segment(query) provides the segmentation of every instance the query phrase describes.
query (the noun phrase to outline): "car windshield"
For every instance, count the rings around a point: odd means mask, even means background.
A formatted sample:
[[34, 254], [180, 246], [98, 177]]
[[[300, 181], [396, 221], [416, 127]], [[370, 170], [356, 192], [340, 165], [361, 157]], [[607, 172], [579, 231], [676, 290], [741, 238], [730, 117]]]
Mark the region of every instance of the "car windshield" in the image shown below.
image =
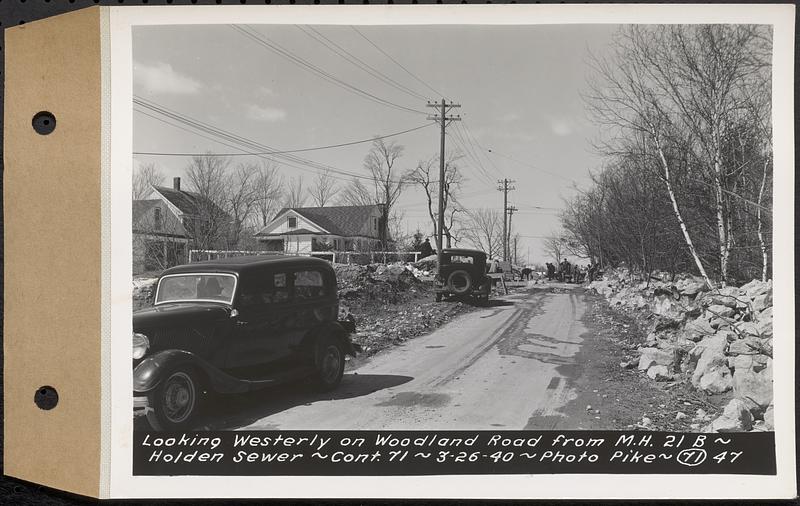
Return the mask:
[[236, 284], [236, 277], [231, 274], [193, 274], [166, 275], [160, 280], [156, 294], [155, 304], [180, 301], [210, 301], [231, 304]]

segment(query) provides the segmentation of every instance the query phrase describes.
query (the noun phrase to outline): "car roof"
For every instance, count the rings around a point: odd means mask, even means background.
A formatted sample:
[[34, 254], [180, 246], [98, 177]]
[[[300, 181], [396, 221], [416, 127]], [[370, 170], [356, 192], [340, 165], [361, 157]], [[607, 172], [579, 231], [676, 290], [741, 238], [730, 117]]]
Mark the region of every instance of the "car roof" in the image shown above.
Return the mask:
[[450, 248], [446, 248], [441, 251], [446, 254], [477, 255], [486, 256], [486, 253], [480, 250], [470, 249]]
[[320, 258], [285, 255], [260, 255], [258, 256], [242, 256], [203, 261], [180, 265], [165, 270], [162, 275], [202, 272], [215, 272], [239, 274], [269, 266], [288, 267], [298, 267], [311, 266], [332, 269], [329, 262]]

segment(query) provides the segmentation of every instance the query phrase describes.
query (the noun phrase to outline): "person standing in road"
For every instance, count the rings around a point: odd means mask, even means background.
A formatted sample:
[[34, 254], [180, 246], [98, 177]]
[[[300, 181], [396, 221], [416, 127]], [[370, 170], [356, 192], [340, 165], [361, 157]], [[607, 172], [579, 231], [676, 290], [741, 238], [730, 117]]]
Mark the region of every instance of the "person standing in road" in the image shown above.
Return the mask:
[[420, 247], [420, 258], [425, 258], [430, 256], [434, 254], [435, 252], [432, 247], [430, 243], [430, 239], [427, 237]]

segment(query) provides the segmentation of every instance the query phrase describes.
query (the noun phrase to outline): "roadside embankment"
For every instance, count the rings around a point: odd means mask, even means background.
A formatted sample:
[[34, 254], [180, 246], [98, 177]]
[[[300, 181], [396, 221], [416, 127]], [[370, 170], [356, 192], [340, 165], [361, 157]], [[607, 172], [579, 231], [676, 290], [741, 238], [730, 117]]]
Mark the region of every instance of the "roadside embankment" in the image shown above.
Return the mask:
[[685, 275], [671, 281], [665, 274], [647, 282], [637, 279], [625, 269], [606, 271], [603, 280], [594, 281], [589, 287], [604, 296], [612, 307], [637, 315], [645, 329], [644, 342], [620, 366], [624, 368], [637, 369], [654, 381], [682, 383], [726, 403], [721, 415], [712, 420], [706, 416], [699, 416], [691, 428], [707, 432], [773, 430], [772, 357], [772, 283], [754, 280], [740, 287], [708, 288], [701, 278]]

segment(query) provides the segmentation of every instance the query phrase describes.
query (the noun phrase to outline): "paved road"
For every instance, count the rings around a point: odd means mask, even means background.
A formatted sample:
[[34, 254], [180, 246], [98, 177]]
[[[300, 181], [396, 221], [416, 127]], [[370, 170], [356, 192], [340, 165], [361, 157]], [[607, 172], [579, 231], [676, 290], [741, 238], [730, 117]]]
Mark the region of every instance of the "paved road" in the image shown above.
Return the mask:
[[385, 351], [345, 374], [342, 384], [335, 392], [324, 395], [312, 394], [302, 389], [260, 393], [258, 399], [249, 398], [225, 409], [231, 415], [214, 417], [207, 428], [278, 429], [444, 430], [539, 429], [569, 428], [569, 422], [557, 410], [573, 397], [567, 381], [573, 370], [574, 355], [579, 350], [586, 331], [580, 321], [586, 307], [580, 291], [563, 290], [558, 293], [534, 289], [495, 301], [497, 305], [461, 316], [429, 335], [408, 341], [404, 345]]

